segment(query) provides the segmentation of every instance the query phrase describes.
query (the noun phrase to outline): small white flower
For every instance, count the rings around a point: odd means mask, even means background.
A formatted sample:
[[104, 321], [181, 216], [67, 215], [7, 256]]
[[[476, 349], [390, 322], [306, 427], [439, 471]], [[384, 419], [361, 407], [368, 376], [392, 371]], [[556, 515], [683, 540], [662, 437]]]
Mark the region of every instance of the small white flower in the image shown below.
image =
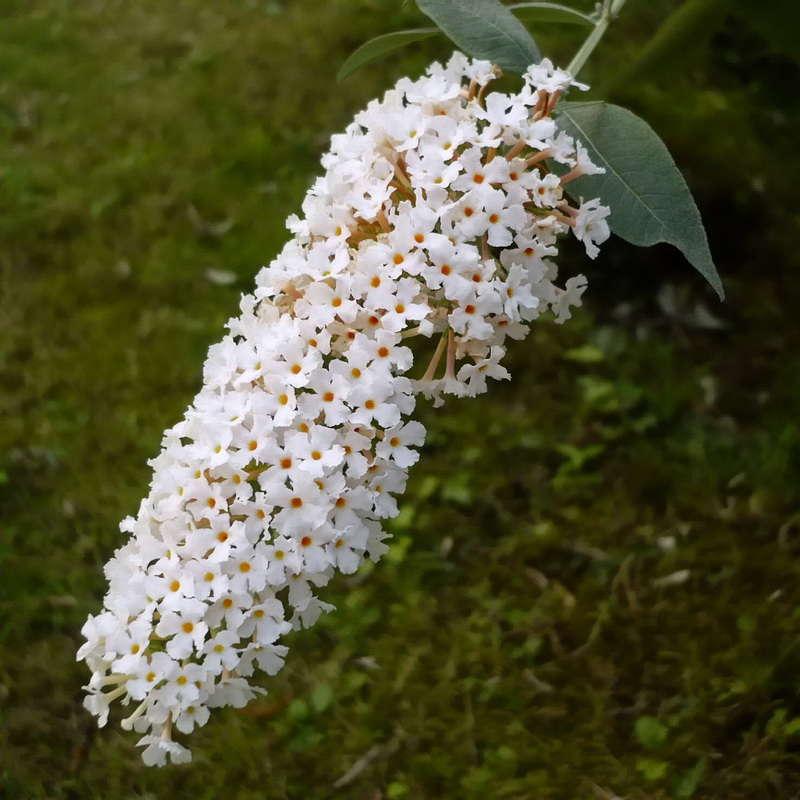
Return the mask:
[[599, 252], [597, 245], [606, 241], [610, 235], [610, 229], [606, 219], [610, 213], [609, 208], [600, 205], [598, 198], [587, 202], [582, 202], [578, 210], [575, 220], [574, 235], [585, 244], [587, 255], [591, 258], [595, 258]]
[[188, 763], [192, 758], [191, 753], [188, 749], [176, 742], [162, 736], [148, 735], [139, 740], [138, 745], [144, 747], [142, 758], [145, 764], [149, 766], [164, 766], [169, 758], [173, 764]]
[[191, 732], [195, 727], [204, 725], [209, 720], [210, 712], [206, 706], [199, 705], [190, 705], [180, 711], [175, 720], [175, 727], [182, 733], [187, 734]]
[[158, 636], [165, 637], [171, 637], [167, 644], [167, 652], [175, 659], [184, 659], [190, 656], [193, 652], [200, 650], [209, 626], [204, 620], [206, 605], [199, 601], [185, 600], [176, 610], [164, 613], [157, 625], [155, 631]]
[[383, 441], [376, 447], [376, 453], [382, 457], [393, 460], [400, 467], [409, 467], [419, 459], [419, 453], [410, 448], [415, 445], [420, 445], [424, 442], [425, 430], [419, 422], [409, 422], [386, 430]]
[[239, 642], [241, 633], [227, 630], [217, 632], [214, 637], [207, 640], [203, 649], [203, 668], [215, 674], [220, 674], [223, 668], [230, 670], [234, 669], [240, 660], [240, 656], [235, 647]]

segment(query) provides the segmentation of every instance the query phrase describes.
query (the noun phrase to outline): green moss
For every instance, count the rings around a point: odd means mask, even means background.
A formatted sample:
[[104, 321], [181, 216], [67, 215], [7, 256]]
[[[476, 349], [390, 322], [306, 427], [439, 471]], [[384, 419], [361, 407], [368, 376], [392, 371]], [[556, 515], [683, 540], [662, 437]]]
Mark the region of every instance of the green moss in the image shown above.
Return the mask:
[[[164, 428], [176, 421], [199, 386], [201, 360], [260, 266], [281, 247], [285, 215], [296, 210], [328, 139], [370, 97], [442, 51], [429, 41], [336, 87], [333, 68], [365, 37], [417, 21], [412, 4], [371, 1], [83, 3], [5, 2], [0, 90], [0, 271], [0, 517], [0, 794], [9, 798], [303, 797], [404, 798], [784, 798], [799, 790], [798, 488], [800, 365], [797, 331], [797, 216], [793, 210], [797, 100], [779, 91], [798, 79], [796, 67], [769, 55], [762, 40], [730, 21], [690, 71], [629, 89], [629, 101], [668, 141], [696, 191], [730, 296], [722, 307], [669, 247], [639, 253], [617, 241], [592, 265], [574, 248], [565, 254], [565, 272], [589, 272], [589, 306], [565, 328], [544, 324], [512, 353], [514, 380], [481, 399], [421, 411], [431, 435], [393, 528], [396, 543], [383, 563], [332, 583], [326, 598], [339, 607], [312, 630], [292, 635], [292, 657], [264, 700], [243, 711], [226, 709], [193, 737], [194, 766], [147, 771], [115, 719], [100, 732], [79, 704], [86, 671], [73, 661], [81, 625], [104, 594], [103, 565], [118, 544], [117, 520], [136, 509]], [[673, 2], [632, 5], [588, 74], [599, 81], [633, 53]], [[679, 285], [683, 314], [667, 316], [655, 300], [666, 282]], [[575, 31], [540, 36], [545, 53], [569, 54]], [[691, 324], [696, 303], [706, 304], [727, 326], [713, 331]], [[358, 777], [337, 789], [332, 785], [370, 751], [374, 754]], [[206, 278], [208, 268], [233, 271], [235, 283], [220, 287]]]

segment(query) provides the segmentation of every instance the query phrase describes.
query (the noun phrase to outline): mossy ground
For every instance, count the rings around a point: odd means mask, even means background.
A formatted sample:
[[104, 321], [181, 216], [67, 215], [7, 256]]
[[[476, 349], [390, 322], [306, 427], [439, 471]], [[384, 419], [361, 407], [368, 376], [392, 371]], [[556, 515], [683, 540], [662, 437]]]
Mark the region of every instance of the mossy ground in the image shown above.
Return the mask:
[[[513, 380], [480, 399], [420, 412], [431, 433], [393, 529], [394, 548], [381, 564], [335, 581], [324, 596], [339, 607], [312, 630], [292, 635], [292, 655], [266, 698], [243, 711], [225, 710], [191, 739], [196, 761], [186, 768], [144, 769], [131, 738], [113, 722], [101, 732], [80, 705], [86, 669], [74, 661], [81, 625], [105, 592], [101, 568], [121, 540], [116, 523], [139, 506], [163, 429], [174, 423], [199, 387], [201, 362], [260, 265], [272, 258], [286, 237], [282, 220], [298, 207], [330, 134], [394, 79], [447, 52], [433, 39], [338, 86], [332, 77], [345, 54], [370, 35], [420, 22], [412, 6], [386, 0], [261, 2], [5, 0], [0, 28], [0, 386], [0, 796], [7, 798], [364, 798], [550, 799], [597, 798], [792, 798], [800, 793], [799, 428], [800, 374], [798, 219], [795, 207], [799, 70], [739, 23], [728, 22], [691, 64], [618, 92], [667, 139], [696, 193], [729, 294], [722, 306], [675, 251], [663, 246], [643, 253], [616, 241], [591, 265], [574, 247], [564, 255], [565, 272], [588, 272], [587, 307], [566, 327], [543, 324], [511, 354]], [[588, 80], [606, 84], [676, 3], [633, 4], [595, 58]], [[540, 41], [563, 64], [580, 34], [561, 27]], [[208, 269], [233, 272], [230, 286], [209, 281]], [[332, 785], [358, 763], [364, 769], [338, 788]]]

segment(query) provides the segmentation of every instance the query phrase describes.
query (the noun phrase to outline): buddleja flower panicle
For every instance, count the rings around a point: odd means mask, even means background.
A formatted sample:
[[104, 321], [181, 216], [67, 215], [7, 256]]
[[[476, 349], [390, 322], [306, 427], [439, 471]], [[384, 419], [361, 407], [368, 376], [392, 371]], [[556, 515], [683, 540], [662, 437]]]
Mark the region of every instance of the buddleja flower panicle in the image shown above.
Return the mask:
[[[426, 430], [411, 418], [419, 392], [441, 404], [444, 395], [471, 396], [486, 391], [488, 378], [506, 379], [504, 340], [524, 338], [531, 323], [548, 310], [562, 323], [587, 285], [581, 276], [558, 288], [553, 260], [559, 238], [572, 229], [592, 257], [608, 234], [607, 209], [594, 200], [571, 207], [562, 190], [566, 180], [597, 170], [580, 144], [560, 130], [552, 113], [559, 96], [574, 82], [546, 61], [529, 69], [521, 93], [512, 96], [489, 90], [497, 72], [488, 62], [470, 61], [457, 52], [445, 66], [433, 64], [421, 80], [404, 80], [358, 115], [321, 161], [325, 171], [303, 201], [303, 216], [287, 220], [293, 237], [275, 260], [258, 274], [255, 293], [242, 298], [240, 316], [228, 322], [229, 335], [209, 349], [203, 387], [182, 421], [165, 433], [148, 497], [120, 528], [131, 536], [106, 567], [109, 589], [102, 612], [83, 626], [86, 643], [77, 654], [93, 671], [85, 704], [105, 725], [111, 702], [118, 698], [130, 711], [122, 726], [139, 730], [146, 764], [187, 761], [191, 753], [172, 737], [206, 723], [211, 707], [243, 706], [264, 690], [249, 680], [259, 670], [274, 676], [281, 668], [288, 650], [281, 640], [290, 630], [313, 624], [330, 606], [316, 595], [337, 570], [352, 574], [366, 558], [377, 560], [388, 550], [380, 521], [398, 514], [395, 497], [404, 491], [408, 468], [417, 461]], [[412, 379], [413, 355], [406, 341], [413, 336], [434, 340], [430, 362]], [[548, 165], [563, 164], [561, 179]]]

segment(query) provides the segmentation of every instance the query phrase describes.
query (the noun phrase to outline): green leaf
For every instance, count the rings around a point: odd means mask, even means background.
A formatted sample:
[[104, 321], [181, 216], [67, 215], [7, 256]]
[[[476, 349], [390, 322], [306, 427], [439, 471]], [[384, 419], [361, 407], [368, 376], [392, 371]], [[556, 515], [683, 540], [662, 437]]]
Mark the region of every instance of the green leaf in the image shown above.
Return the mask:
[[713, 261], [700, 215], [685, 181], [664, 144], [648, 124], [626, 109], [602, 102], [564, 103], [559, 108], [559, 122], [568, 133], [582, 141], [596, 164], [605, 168], [606, 174], [580, 177], [568, 185], [571, 194], [588, 198], [599, 197], [611, 210], [609, 222], [612, 231], [634, 245], [647, 247], [662, 241], [676, 246], [693, 266], [707, 279], [720, 298], [724, 300], [724, 290]]
[[600, 349], [594, 345], [586, 344], [585, 345], [567, 350], [563, 355], [566, 358], [580, 363], [591, 364], [602, 362], [605, 358], [605, 353]]
[[301, 721], [307, 718], [309, 714], [309, 709], [308, 705], [303, 699], [295, 698], [290, 703], [287, 709], [287, 714], [290, 719], [294, 721]]
[[532, 37], [522, 23], [498, 0], [416, 0], [420, 10], [434, 21], [439, 28], [464, 52], [475, 58], [488, 60], [506, 70], [520, 74], [524, 73], [530, 64], [541, 62], [541, 56]]
[[314, 710], [319, 713], [323, 712], [330, 707], [334, 699], [334, 694], [333, 687], [327, 683], [320, 683], [315, 685], [311, 693], [310, 702]]
[[636, 769], [643, 774], [646, 779], [652, 781], [659, 781], [665, 776], [669, 765], [665, 762], [651, 759], [642, 758], [637, 760], [636, 765]]
[[636, 720], [635, 727], [635, 734], [637, 739], [641, 744], [650, 749], [656, 749], [664, 743], [668, 734], [668, 729], [654, 717], [650, 716], [642, 716]]
[[431, 27], [398, 31], [376, 37], [363, 44], [349, 56], [340, 69], [337, 76], [337, 81], [341, 81], [361, 67], [370, 62], [382, 59], [391, 52], [414, 42], [429, 38], [440, 33], [439, 29]]
[[705, 771], [707, 766], [707, 762], [705, 758], [701, 758], [696, 762], [694, 766], [685, 773], [679, 780], [676, 785], [675, 794], [678, 799], [691, 798], [697, 789]]
[[535, 22], [543, 22], [581, 25], [594, 28], [595, 22], [590, 16], [569, 7], [554, 3], [546, 2], [528, 2], [509, 5], [508, 9], [514, 13], [519, 19], [526, 23]]

